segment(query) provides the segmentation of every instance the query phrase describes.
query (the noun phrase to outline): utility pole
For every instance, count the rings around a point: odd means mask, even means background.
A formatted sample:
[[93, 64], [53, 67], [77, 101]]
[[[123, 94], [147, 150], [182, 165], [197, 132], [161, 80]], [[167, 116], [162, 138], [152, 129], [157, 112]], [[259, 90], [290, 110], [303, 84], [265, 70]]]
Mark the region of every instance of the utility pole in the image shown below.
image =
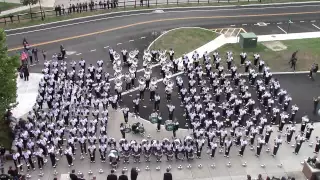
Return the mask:
[[289, 18], [287, 30], [287, 33], [289, 33], [290, 29], [290, 24], [293, 23], [290, 18]]

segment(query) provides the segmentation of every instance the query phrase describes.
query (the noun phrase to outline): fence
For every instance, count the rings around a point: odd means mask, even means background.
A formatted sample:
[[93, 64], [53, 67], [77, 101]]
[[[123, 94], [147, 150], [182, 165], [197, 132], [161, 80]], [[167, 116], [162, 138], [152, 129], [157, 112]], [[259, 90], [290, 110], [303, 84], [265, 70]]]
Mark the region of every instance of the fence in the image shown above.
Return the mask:
[[82, 8], [68, 9], [70, 8], [49, 10], [44, 11], [44, 10], [37, 12], [31, 12], [19, 14], [12, 14], [0, 17], [0, 26], [5, 26], [11, 23], [17, 23], [35, 20], [44, 20], [49, 17], [58, 17], [67, 16], [73, 14], [84, 13], [86, 12], [103, 11], [100, 13], [113, 11], [115, 9], [120, 10], [118, 9], [122, 9], [131, 8], [129, 9], [147, 8], [151, 7], [154, 8], [159, 7], [163, 7], [177, 5], [184, 5], [189, 4], [202, 5], [214, 3], [247, 2], [253, 1], [256, 2], [261, 2], [261, 0], [130, 0], [126, 1], [119, 1], [115, 7], [113, 7], [113, 3], [107, 4], [106, 5], [102, 4], [95, 4], [91, 7], [88, 5], [84, 6], [87, 8]]

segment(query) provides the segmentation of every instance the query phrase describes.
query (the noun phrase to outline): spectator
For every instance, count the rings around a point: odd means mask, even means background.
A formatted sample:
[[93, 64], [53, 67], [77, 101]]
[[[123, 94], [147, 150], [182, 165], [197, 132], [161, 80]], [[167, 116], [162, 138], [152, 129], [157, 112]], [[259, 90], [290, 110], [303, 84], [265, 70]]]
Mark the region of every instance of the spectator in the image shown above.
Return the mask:
[[71, 174], [69, 176], [71, 180], [78, 180], [78, 178], [76, 174], [75, 175], [75, 170], [72, 170]]
[[107, 177], [107, 180], [117, 180], [117, 175], [114, 174], [115, 171], [113, 170], [111, 170], [111, 175], [110, 173]]
[[163, 180], [172, 180], [173, 178], [172, 177], [172, 173], [171, 175], [170, 170], [168, 167], [166, 170], [166, 174], [165, 172], [164, 175]]
[[267, 180], [271, 180], [271, 179], [268, 175], [266, 179]]
[[18, 171], [16, 169], [14, 170], [13, 171], [12, 166], [10, 166], [8, 172], [9, 175], [13, 177], [17, 177], [18, 175]]
[[26, 66], [23, 68], [24, 78], [25, 81], [29, 81], [29, 71], [27, 66]]
[[284, 176], [280, 178], [282, 179], [280, 180], [287, 180], [287, 177], [286, 179]]
[[82, 174], [78, 175], [81, 176], [77, 179], [80, 180], [85, 180], [84, 177], [84, 175]]
[[136, 168], [132, 168], [131, 171], [131, 180], [137, 180], [138, 173]]
[[261, 173], [260, 175], [259, 173], [257, 180], [263, 180]]
[[247, 175], [247, 180], [251, 180], [252, 179], [250, 175]]
[[6, 174], [2, 174], [4, 173], [0, 174], [0, 180], [10, 180], [10, 176]]
[[128, 180], [128, 176], [126, 174], [125, 176], [125, 171], [123, 169], [122, 173], [123, 174], [119, 176], [118, 180]]

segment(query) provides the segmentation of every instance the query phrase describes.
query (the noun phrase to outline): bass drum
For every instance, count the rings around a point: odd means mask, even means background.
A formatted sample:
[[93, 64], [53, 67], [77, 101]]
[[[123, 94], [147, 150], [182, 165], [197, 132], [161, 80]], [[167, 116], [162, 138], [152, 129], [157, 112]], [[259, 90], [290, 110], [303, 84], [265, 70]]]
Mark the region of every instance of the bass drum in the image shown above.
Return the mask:
[[172, 120], [166, 120], [165, 123], [165, 129], [168, 131], [173, 131], [174, 127], [174, 124]]
[[158, 119], [158, 113], [152, 113], [149, 117], [149, 121], [153, 124], [157, 123]]

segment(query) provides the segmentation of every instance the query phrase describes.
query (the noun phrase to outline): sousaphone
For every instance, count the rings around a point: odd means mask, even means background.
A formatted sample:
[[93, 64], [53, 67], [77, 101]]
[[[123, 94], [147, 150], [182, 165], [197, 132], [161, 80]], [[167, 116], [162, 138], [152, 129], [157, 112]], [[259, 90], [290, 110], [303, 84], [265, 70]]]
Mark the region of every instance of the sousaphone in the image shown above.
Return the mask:
[[129, 67], [129, 72], [131, 73], [135, 73], [136, 71], [136, 67], [132, 66]]
[[146, 83], [146, 79], [144, 77], [140, 76], [138, 80], [139, 84], [140, 85], [144, 85]]
[[152, 77], [150, 81], [151, 81], [151, 84], [155, 84], [153, 85], [157, 84], [157, 77]]
[[118, 86], [122, 86], [122, 82], [123, 83], [121, 79], [120, 78], [116, 78], [115, 81], [115, 85]]
[[136, 55], [136, 52], [134, 51], [130, 51], [129, 56], [131, 59], [134, 59]]
[[120, 66], [115, 65], [114, 67], [114, 71], [117, 73], [120, 73], [122, 71], [122, 67]]
[[115, 52], [114, 55], [114, 60], [116, 61], [120, 60], [120, 54], [119, 54]]
[[135, 58], [133, 59], [132, 60], [132, 65], [137, 66], [138, 64], [138, 60], [139, 59]]

